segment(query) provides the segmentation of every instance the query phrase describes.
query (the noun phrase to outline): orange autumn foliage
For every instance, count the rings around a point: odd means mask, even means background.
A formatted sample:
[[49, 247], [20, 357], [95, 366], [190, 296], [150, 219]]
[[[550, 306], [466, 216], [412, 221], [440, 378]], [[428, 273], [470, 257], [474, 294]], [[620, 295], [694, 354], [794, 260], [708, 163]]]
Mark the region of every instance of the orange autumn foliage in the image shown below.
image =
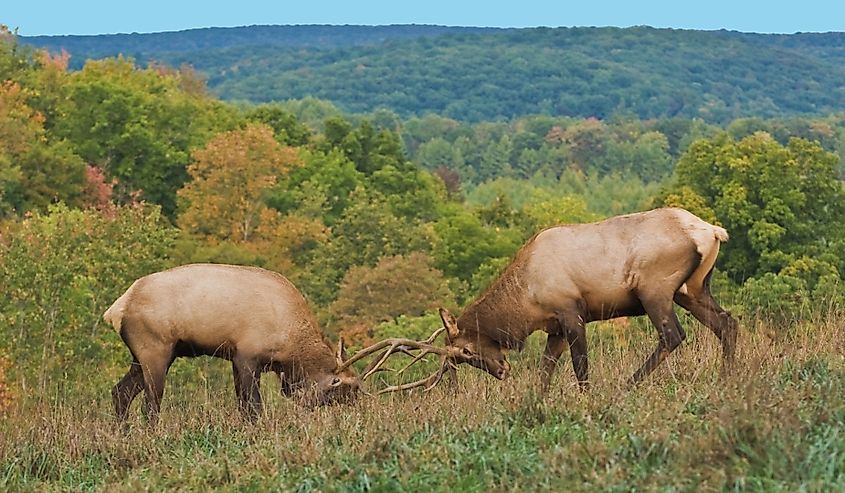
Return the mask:
[[295, 149], [281, 145], [274, 138], [272, 129], [264, 125], [250, 125], [243, 129], [218, 134], [203, 148], [193, 152], [193, 161], [188, 167], [188, 171], [193, 179], [177, 193], [187, 204], [178, 220], [180, 227], [184, 230], [209, 239], [227, 240], [246, 242], [251, 240], [263, 221], [276, 220], [276, 215], [265, 204], [263, 199], [266, 191], [275, 185], [279, 176], [285, 174], [293, 167], [301, 164]]

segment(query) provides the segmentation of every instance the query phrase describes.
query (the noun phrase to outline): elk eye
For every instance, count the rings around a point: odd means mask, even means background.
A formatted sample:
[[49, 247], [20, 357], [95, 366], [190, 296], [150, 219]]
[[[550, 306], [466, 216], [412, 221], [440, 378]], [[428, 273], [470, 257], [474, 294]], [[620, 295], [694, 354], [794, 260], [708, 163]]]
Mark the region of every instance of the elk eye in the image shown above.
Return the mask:
[[467, 348], [465, 346], [462, 350], [462, 353], [466, 356], [470, 357], [473, 356], [473, 352]]
[[337, 377], [334, 377], [330, 384], [332, 387], [336, 387], [340, 385], [341, 383], [341, 379]]

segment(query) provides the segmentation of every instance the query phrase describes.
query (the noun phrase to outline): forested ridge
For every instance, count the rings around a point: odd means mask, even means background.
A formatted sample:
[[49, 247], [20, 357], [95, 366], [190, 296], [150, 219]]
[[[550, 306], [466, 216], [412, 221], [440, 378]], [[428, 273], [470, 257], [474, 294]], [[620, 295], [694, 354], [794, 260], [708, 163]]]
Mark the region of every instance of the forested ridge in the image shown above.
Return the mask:
[[[119, 56], [88, 60], [75, 71], [67, 54], [39, 51], [0, 27], [0, 416], [0, 490], [272, 489], [289, 490], [645, 490], [842, 489], [845, 467], [845, 366], [841, 357], [845, 298], [845, 112], [837, 107], [838, 35], [773, 36], [657, 30], [553, 29], [424, 37], [337, 48], [208, 48], [206, 62], [244, 60], [247, 52], [265, 69], [281, 66], [268, 54], [287, 53], [288, 85], [315, 83], [307, 97], [276, 102], [226, 101], [213, 93], [237, 78], [207, 79], [175, 54], [170, 65]], [[207, 261], [258, 266], [285, 274], [303, 293], [329, 339], [343, 336], [353, 349], [390, 335], [423, 338], [439, 327], [438, 306], [459, 310], [483, 291], [532, 235], [556, 224], [589, 222], [661, 206], [680, 206], [729, 231], [712, 278], [714, 295], [742, 323], [736, 375], [720, 378], [718, 344], [710, 332], [682, 314], [687, 340], [647, 383], [626, 391], [620, 386], [655, 344], [654, 328], [644, 319], [590, 324], [591, 391], [576, 392], [566, 363], [545, 401], [533, 391], [541, 335], [531, 337], [523, 354], [512, 353], [514, 377], [499, 383], [472, 369], [461, 370], [461, 390], [437, 388], [425, 397], [363, 398], [355, 405], [307, 412], [277, 394], [278, 381], [264, 383], [269, 415], [253, 427], [237, 420], [228, 366], [215, 359], [175, 363], [171, 372], [160, 431], [145, 433], [135, 413], [127, 430], [114, 428], [109, 390], [132, 359], [119, 336], [100, 316], [136, 278], [178, 265]], [[606, 113], [563, 111], [564, 103], [606, 108], [620, 93], [565, 92], [570, 71], [549, 66], [546, 83], [557, 88], [557, 104], [521, 107], [497, 91], [522, 96], [518, 83], [501, 87], [475, 79], [471, 89], [417, 77], [426, 65], [474, 63], [473, 70], [495, 82], [498, 69], [542, 80], [531, 56], [550, 62], [561, 55], [588, 65], [581, 87], [651, 90], [651, 100], [632, 99], [646, 114], [616, 105]], [[664, 111], [663, 89], [696, 97], [716, 83], [738, 98], [730, 107], [708, 98], [708, 115]], [[374, 93], [359, 92], [357, 102], [317, 98], [320, 79], [343, 91], [361, 82], [331, 67], [353, 67], [362, 74], [380, 66]], [[364, 95], [390, 95], [389, 84], [406, 75], [420, 84], [404, 90], [433, 106], [409, 111], [401, 98], [371, 111]], [[700, 64], [700, 88], [669, 78], [681, 69], [651, 59], [660, 51], [678, 64]], [[417, 51], [421, 59], [403, 65], [390, 57]], [[770, 95], [760, 106], [741, 82]], [[807, 94], [827, 100], [809, 112]], [[454, 470], [475, 471], [456, 480]], [[299, 57], [313, 65], [297, 70]]]
[[697, 31], [648, 28], [542, 28], [497, 30], [428, 26], [255, 26], [229, 29], [202, 29], [175, 33], [23, 38], [26, 42], [56, 51], [65, 48], [72, 54], [71, 65], [78, 68], [86, 58], [124, 54], [143, 64], [156, 60], [173, 66], [189, 64], [206, 76], [211, 90], [222, 98], [257, 102], [280, 101], [311, 96], [332, 101], [345, 111], [366, 112], [385, 106], [404, 117], [432, 112], [464, 121], [499, 119], [539, 113], [605, 118], [620, 112], [647, 118], [684, 116], [723, 124], [737, 117], [821, 114], [842, 109], [845, 98], [845, 45], [842, 33], [756, 34], [725, 31]]

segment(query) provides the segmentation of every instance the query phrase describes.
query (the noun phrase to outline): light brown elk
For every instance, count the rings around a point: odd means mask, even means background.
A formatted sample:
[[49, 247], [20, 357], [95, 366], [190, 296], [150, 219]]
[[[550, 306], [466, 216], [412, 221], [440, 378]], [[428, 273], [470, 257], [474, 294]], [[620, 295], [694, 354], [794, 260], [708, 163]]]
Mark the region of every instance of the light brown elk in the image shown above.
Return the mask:
[[510, 264], [482, 295], [469, 305], [457, 319], [442, 308], [440, 314], [448, 335], [446, 348], [432, 345], [433, 338], [420, 342], [392, 339], [366, 349], [355, 355], [356, 360], [381, 349], [388, 349], [368, 372], [377, 371], [390, 354], [411, 348], [441, 355], [441, 365], [438, 372], [420, 381], [384, 389], [388, 391], [423, 386], [433, 387], [455, 364], [467, 363], [503, 380], [510, 372], [505, 351], [523, 348], [525, 339], [536, 330], [542, 329], [549, 333], [540, 372], [543, 390], [547, 390], [554, 369], [561, 354], [568, 346], [577, 379], [582, 388], [587, 385], [588, 369], [585, 323], [622, 316], [648, 315], [659, 335], [657, 347], [628, 382], [637, 383], [653, 371], [686, 337], [673, 309], [673, 302], [685, 308], [721, 340], [724, 369], [733, 362], [737, 335], [737, 323], [711, 296], [709, 282], [721, 243], [729, 238], [727, 232], [682, 209], [663, 208], [645, 212], [615, 217], [596, 223], [557, 226], [541, 231], [523, 246]]
[[156, 422], [164, 389], [165, 377], [175, 358], [207, 355], [231, 360], [236, 394], [240, 410], [251, 420], [261, 414], [260, 377], [262, 372], [273, 371], [283, 376], [282, 387], [287, 393], [304, 388], [304, 403], [310, 406], [352, 400], [359, 392], [359, 381], [352, 369], [342, 368], [342, 342], [336, 352], [326, 343], [315, 319], [302, 295], [287, 279], [277, 273], [257, 268], [217, 264], [190, 264], [139, 278], [105, 313], [103, 318], [117, 330], [134, 358], [129, 370], [111, 391], [118, 420], [126, 419], [131, 402], [141, 390], [145, 391], [147, 414], [152, 423]]

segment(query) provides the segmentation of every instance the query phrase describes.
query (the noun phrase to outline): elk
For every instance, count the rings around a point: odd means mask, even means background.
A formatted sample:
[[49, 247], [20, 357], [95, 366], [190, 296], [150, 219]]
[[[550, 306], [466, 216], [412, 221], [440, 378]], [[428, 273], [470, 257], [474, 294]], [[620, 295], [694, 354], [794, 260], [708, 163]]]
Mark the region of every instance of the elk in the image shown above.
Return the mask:
[[125, 421], [132, 401], [141, 390], [145, 392], [147, 416], [152, 424], [156, 422], [164, 389], [165, 377], [175, 358], [205, 355], [231, 360], [235, 389], [240, 411], [253, 422], [262, 411], [259, 383], [262, 372], [271, 371], [278, 373], [282, 379], [282, 389], [287, 394], [305, 388], [303, 404], [313, 406], [354, 400], [359, 390], [359, 380], [353, 370], [343, 365], [343, 345], [341, 340], [336, 353], [325, 340], [314, 317], [301, 293], [282, 275], [259, 268], [218, 264], [190, 264], [146, 276], [137, 280], [111, 306], [102, 317], [117, 330], [134, 358], [127, 373], [111, 390], [118, 421]]
[[527, 337], [536, 330], [546, 330], [548, 336], [541, 366], [541, 382], [543, 393], [547, 391], [555, 367], [564, 350], [569, 348], [576, 377], [582, 389], [588, 387], [588, 367], [585, 325], [590, 322], [625, 316], [647, 315], [659, 334], [657, 347], [630, 379], [628, 384], [636, 384], [648, 375], [684, 340], [686, 335], [673, 310], [673, 302], [681, 306], [712, 331], [721, 341], [724, 371], [733, 364], [737, 334], [737, 321], [720, 307], [710, 293], [710, 279], [721, 243], [729, 239], [726, 229], [708, 223], [682, 208], [662, 208], [645, 212], [619, 216], [591, 224], [561, 225], [543, 230], [530, 239], [487, 290], [468, 306], [456, 320], [445, 308], [440, 313], [446, 334], [446, 347], [433, 346], [433, 337], [426, 341], [387, 340], [365, 349], [353, 356], [354, 361], [385, 348], [384, 353], [364, 377], [378, 370], [391, 354], [420, 349], [419, 357], [437, 353], [442, 364], [436, 373], [420, 381], [384, 389], [390, 391], [423, 386], [431, 388], [458, 364], [466, 363], [486, 371], [498, 379], [504, 379], [511, 371], [505, 355], [509, 349], [521, 350]]

